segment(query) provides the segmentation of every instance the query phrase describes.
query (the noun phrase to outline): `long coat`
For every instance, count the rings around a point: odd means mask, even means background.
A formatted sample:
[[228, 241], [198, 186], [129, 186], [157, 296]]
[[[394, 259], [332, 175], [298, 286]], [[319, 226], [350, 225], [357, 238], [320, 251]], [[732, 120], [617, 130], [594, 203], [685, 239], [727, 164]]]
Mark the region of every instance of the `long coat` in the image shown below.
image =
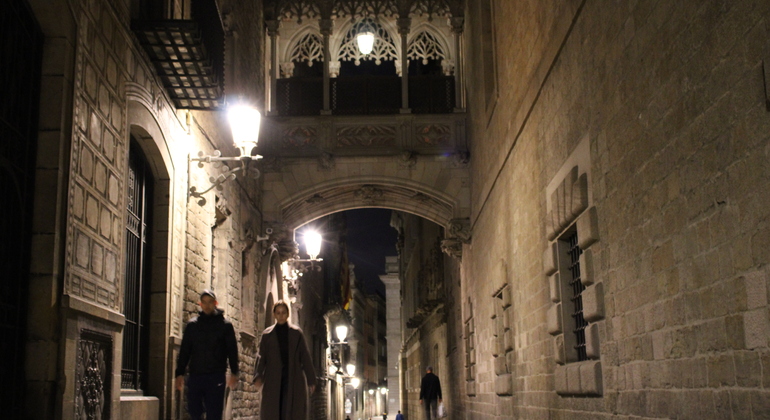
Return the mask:
[[[307, 387], [316, 383], [315, 370], [301, 329], [295, 325], [289, 324], [288, 335], [288, 364], [289, 386], [287, 398], [284, 403], [287, 414], [286, 420], [307, 420]], [[279, 404], [281, 388], [282, 362], [277, 334], [273, 331], [275, 325], [263, 330], [257, 357], [254, 381], [261, 378], [263, 382], [260, 418], [267, 420], [279, 420]]]

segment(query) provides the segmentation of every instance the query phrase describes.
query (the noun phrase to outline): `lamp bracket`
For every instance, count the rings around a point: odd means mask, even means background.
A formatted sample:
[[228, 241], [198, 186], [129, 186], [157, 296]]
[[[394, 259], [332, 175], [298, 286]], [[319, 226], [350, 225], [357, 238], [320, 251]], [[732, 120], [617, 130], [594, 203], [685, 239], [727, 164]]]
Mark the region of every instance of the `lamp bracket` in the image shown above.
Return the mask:
[[[191, 186], [189, 190], [189, 197], [194, 197], [198, 199], [197, 203], [201, 206], [205, 205], [207, 201], [203, 195], [215, 188], [220, 191], [223, 189], [222, 184], [232, 180], [236, 179], [238, 171], [244, 173], [251, 172], [255, 177], [259, 177], [260, 173], [256, 168], [249, 168], [249, 162], [261, 159], [261, 155], [250, 156], [250, 155], [235, 157], [221, 157], [221, 152], [216, 150], [210, 155], [205, 155], [202, 151], [198, 153], [198, 158], [189, 158], [189, 162], [198, 162], [198, 167], [203, 168], [205, 163], [212, 163], [216, 166], [221, 165], [226, 169], [220, 175], [209, 177], [210, 186], [202, 191], [198, 191], [197, 186]], [[221, 164], [221, 162], [241, 162], [239, 166], [231, 169], [226, 165]]]

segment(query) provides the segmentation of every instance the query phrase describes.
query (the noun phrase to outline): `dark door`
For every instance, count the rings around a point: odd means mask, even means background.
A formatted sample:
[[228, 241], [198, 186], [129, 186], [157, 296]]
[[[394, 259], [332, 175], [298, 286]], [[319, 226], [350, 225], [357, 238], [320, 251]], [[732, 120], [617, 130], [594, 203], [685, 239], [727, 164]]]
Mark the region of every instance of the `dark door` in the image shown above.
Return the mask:
[[153, 181], [145, 157], [136, 143], [132, 139], [129, 157], [126, 238], [126, 269], [124, 303], [125, 324], [123, 338], [122, 373], [121, 388], [125, 389], [142, 390], [146, 389], [146, 377], [148, 362], [149, 342], [148, 338], [150, 269], [148, 232], [151, 231], [150, 226], [152, 187]]
[[0, 405], [4, 418], [21, 418], [24, 405], [24, 359], [27, 288], [29, 273], [31, 226], [37, 124], [42, 45], [43, 37], [32, 13], [24, 0], [2, 0], [0, 6], [0, 102], [0, 229], [0, 314], [0, 377], [7, 386], [0, 387]]

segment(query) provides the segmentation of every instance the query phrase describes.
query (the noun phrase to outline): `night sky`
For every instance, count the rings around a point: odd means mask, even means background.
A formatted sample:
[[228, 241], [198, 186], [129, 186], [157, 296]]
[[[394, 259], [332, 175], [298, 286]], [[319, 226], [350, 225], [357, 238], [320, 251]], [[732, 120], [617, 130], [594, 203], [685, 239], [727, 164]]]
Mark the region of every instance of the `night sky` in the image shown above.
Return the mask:
[[385, 256], [397, 256], [396, 245], [397, 231], [390, 226], [391, 209], [358, 209], [345, 212], [348, 230], [347, 235], [347, 244], [349, 261], [354, 264], [356, 277], [366, 288], [366, 293], [371, 293], [375, 290], [381, 292], [384, 298], [385, 286], [379, 279], [379, 274], [385, 274]]

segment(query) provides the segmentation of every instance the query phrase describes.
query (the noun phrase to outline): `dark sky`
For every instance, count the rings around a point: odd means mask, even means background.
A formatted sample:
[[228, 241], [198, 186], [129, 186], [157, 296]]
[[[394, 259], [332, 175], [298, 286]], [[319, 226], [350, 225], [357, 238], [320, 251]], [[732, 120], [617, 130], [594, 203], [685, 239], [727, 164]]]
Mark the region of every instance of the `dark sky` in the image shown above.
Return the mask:
[[383, 297], [385, 289], [383, 284], [379, 279], [379, 274], [385, 274], [385, 256], [393, 256], [397, 255], [396, 249], [397, 233], [390, 225], [391, 210], [385, 209], [358, 209], [345, 212], [348, 227], [347, 238], [348, 255], [350, 262], [354, 263], [356, 278], [367, 287], [366, 292], [370, 293], [376, 290], [382, 293]]

